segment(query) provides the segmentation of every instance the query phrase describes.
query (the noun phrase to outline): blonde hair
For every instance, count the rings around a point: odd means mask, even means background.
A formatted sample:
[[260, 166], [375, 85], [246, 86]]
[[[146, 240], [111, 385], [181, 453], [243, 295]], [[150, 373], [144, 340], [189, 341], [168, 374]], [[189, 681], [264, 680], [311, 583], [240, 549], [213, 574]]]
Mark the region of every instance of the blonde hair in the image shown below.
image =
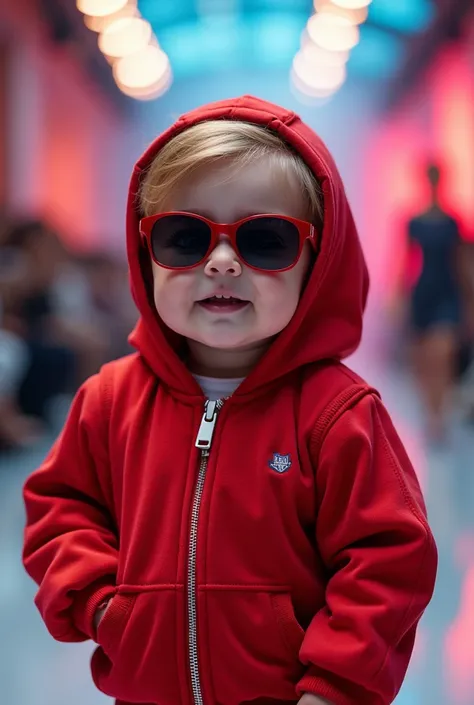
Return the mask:
[[193, 172], [202, 166], [230, 158], [238, 166], [242, 166], [256, 159], [266, 156], [272, 157], [281, 169], [289, 169], [298, 178], [307, 200], [310, 219], [315, 224], [323, 222], [323, 205], [322, 190], [313, 173], [298, 153], [274, 132], [256, 124], [231, 120], [212, 120], [199, 123], [179, 133], [163, 146], [149, 166], [142, 181], [139, 193], [139, 204], [142, 215], [149, 216], [162, 210], [174, 189]]

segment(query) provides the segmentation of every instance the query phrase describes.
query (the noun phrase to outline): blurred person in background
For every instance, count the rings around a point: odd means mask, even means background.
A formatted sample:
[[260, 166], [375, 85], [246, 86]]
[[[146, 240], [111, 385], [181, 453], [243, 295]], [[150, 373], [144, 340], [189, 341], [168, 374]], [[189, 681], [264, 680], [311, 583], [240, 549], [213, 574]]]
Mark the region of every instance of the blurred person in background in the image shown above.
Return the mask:
[[87, 279], [89, 302], [92, 317], [96, 324], [105, 332], [108, 343], [107, 356], [109, 360], [125, 355], [133, 351], [127, 340], [129, 334], [136, 324], [138, 315], [131, 296], [128, 278], [128, 266], [126, 262], [106, 252], [96, 251], [85, 256], [80, 260], [81, 267]]
[[468, 306], [468, 285], [470, 274], [466, 266], [465, 250], [458, 223], [440, 204], [439, 190], [442, 173], [439, 166], [433, 163], [426, 170], [430, 196], [428, 207], [408, 222], [409, 251], [420, 263], [420, 273], [410, 292], [409, 309], [409, 323], [413, 340], [413, 366], [427, 414], [426, 426], [429, 439], [439, 442], [445, 438], [447, 413], [458, 371], [460, 350], [465, 354], [466, 347], [465, 328]]
[[26, 343], [23, 339], [23, 328], [21, 322], [11, 309], [18, 295], [25, 272], [22, 261], [15, 250], [5, 245], [5, 239], [9, 230], [9, 220], [3, 215], [0, 226], [0, 451], [22, 447], [35, 440], [41, 428], [36, 420], [22, 413], [18, 400], [20, 387], [28, 368], [30, 359]]
[[106, 361], [107, 341], [104, 333], [99, 326], [87, 321], [88, 287], [86, 279], [55, 233], [39, 220], [27, 220], [12, 225], [4, 240], [4, 249], [16, 263], [17, 274], [8, 291], [6, 314], [14, 323], [17, 334], [24, 340], [28, 349], [29, 363], [18, 393], [19, 404], [24, 413], [45, 418], [49, 401], [60, 394], [74, 391], [83, 380], [98, 370], [101, 364]]
[[36, 425], [34, 421], [20, 412], [16, 400], [20, 381], [26, 370], [28, 362], [28, 356], [27, 349], [22, 340], [13, 333], [1, 328], [0, 333], [0, 450], [13, 447], [20, 447], [36, 439]]
[[23, 414], [18, 406], [18, 394], [21, 382], [27, 371], [29, 362], [29, 356], [27, 346], [19, 333], [21, 327], [14, 317], [9, 316], [5, 311], [17, 279], [22, 276], [22, 269], [18, 259], [4, 247], [0, 252], [0, 449], [21, 447], [35, 440], [40, 428], [35, 420]]

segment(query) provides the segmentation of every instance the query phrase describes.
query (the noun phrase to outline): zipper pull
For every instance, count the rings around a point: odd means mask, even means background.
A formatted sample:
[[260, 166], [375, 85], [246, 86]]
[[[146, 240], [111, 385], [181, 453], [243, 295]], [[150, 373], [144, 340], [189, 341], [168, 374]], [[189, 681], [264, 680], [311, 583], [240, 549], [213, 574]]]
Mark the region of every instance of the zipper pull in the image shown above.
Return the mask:
[[197, 436], [195, 446], [202, 450], [209, 450], [211, 446], [214, 431], [219, 411], [222, 406], [222, 402], [208, 400], [205, 405], [205, 409]]

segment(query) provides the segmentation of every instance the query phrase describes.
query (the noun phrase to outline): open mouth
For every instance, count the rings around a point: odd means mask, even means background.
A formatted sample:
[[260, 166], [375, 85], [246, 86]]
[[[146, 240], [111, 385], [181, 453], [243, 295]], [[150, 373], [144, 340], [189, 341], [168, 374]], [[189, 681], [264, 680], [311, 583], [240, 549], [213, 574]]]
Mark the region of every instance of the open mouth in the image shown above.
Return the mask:
[[221, 296], [215, 296], [209, 297], [198, 302], [198, 304], [207, 310], [215, 312], [232, 312], [240, 310], [246, 307], [251, 302], [236, 297], [220, 295]]

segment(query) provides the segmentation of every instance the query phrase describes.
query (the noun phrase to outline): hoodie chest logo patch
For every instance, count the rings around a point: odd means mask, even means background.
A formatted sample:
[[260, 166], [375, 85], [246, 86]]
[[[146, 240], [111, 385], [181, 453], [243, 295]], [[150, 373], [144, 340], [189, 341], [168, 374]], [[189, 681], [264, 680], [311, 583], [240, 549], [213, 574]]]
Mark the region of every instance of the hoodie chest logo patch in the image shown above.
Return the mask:
[[273, 453], [273, 459], [268, 463], [270, 468], [281, 474], [287, 472], [292, 465], [291, 456], [292, 455], [288, 454], [284, 455], [277, 453]]

